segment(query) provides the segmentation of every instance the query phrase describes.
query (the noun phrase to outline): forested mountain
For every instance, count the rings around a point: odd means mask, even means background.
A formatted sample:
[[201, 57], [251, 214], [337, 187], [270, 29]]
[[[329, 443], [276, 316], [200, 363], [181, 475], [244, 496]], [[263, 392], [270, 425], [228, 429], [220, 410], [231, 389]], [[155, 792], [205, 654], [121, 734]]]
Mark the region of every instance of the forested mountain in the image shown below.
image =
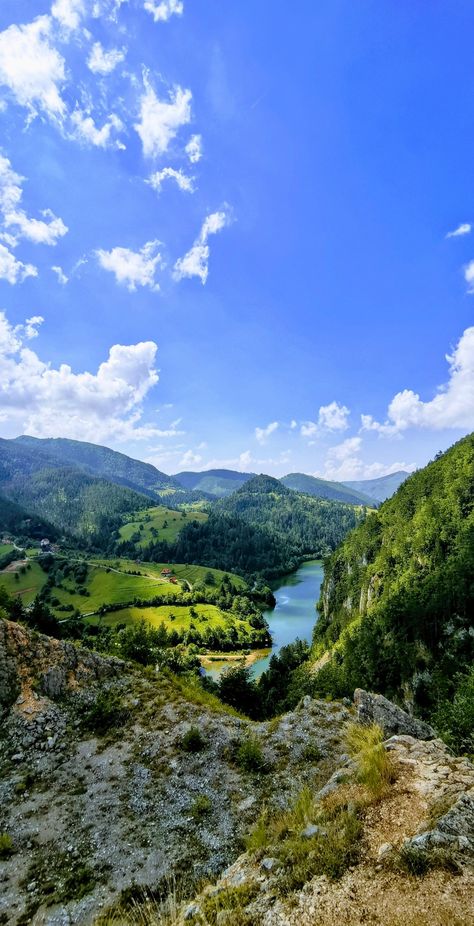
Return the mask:
[[11, 535], [18, 541], [29, 540], [39, 540], [43, 538], [47, 538], [54, 541], [58, 535], [58, 531], [49, 521], [28, 512], [18, 505], [0, 494], [0, 535], [5, 534]]
[[104, 549], [110, 548], [112, 532], [121, 524], [123, 515], [151, 505], [151, 501], [144, 495], [108, 481], [91, 476], [73, 466], [63, 466], [44, 450], [15, 441], [0, 440], [0, 489], [3, 495], [29, 512], [49, 521], [58, 529], [84, 538]]
[[372, 499], [378, 502], [382, 502], [391, 497], [397, 490], [402, 483], [410, 476], [409, 472], [401, 470], [391, 474], [373, 479], [343, 482], [343, 485], [355, 491], [360, 492]]
[[218, 502], [215, 507], [216, 511], [243, 518], [247, 523], [264, 529], [290, 546], [294, 555], [300, 557], [310, 554], [321, 556], [335, 549], [348, 532], [356, 525], [361, 516], [354, 507], [334, 501], [329, 501], [292, 491], [282, 484], [279, 480], [263, 475], [253, 477], [232, 495]]
[[386, 502], [351, 533], [328, 561], [320, 604], [321, 616], [315, 628], [316, 657], [329, 648], [334, 657], [318, 676], [328, 692], [347, 693], [359, 685], [413, 702], [429, 715], [436, 709], [438, 701], [453, 695], [463, 673], [471, 667], [474, 655], [474, 440], [472, 433], [402, 484], [395, 496]]
[[[91, 475], [104, 478], [114, 483], [125, 486], [148, 496], [159, 503], [165, 494], [168, 504], [189, 501], [184, 489], [176, 480], [162, 472], [152, 465], [131, 458], [126, 455], [106, 447], [85, 442], [60, 438], [52, 439], [42, 439], [26, 436], [22, 436], [11, 442], [34, 451], [35, 455], [42, 455], [62, 466], [73, 466]], [[193, 496], [192, 500], [197, 500], [200, 496]]]
[[342, 483], [333, 482], [322, 479], [301, 473], [291, 473], [279, 479], [288, 488], [312, 496], [330, 500], [334, 500], [344, 502], [355, 505], [374, 506], [374, 498], [356, 490], [351, 489], [346, 485]]
[[256, 474], [250, 473], [246, 473], [224, 469], [212, 469], [201, 472], [195, 472], [187, 471], [178, 473], [172, 478], [178, 482], [184, 487], [189, 490], [200, 491], [217, 498], [224, 497], [235, 491], [252, 478]]

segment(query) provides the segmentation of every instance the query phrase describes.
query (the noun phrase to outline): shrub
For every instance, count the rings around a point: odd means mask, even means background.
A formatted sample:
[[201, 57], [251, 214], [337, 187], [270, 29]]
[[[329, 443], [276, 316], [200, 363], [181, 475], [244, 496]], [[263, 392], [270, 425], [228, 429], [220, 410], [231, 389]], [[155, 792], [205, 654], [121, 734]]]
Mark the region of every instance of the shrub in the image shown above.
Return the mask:
[[100, 692], [95, 701], [84, 713], [82, 722], [84, 727], [102, 736], [111, 729], [124, 723], [127, 717], [128, 713], [117, 693], [109, 690]]
[[236, 756], [237, 764], [244, 770], [250, 772], [261, 772], [265, 770], [266, 764], [259, 741], [253, 736], [241, 741], [237, 749]]
[[199, 730], [196, 726], [191, 726], [181, 739], [181, 748], [186, 752], [194, 753], [200, 751], [205, 748], [206, 742]]
[[375, 796], [380, 796], [393, 779], [393, 767], [391, 759], [384, 746], [382, 729], [377, 724], [363, 725], [356, 723], [349, 723], [346, 729], [346, 743], [349, 753], [354, 759], [356, 763], [359, 781]]
[[201, 820], [212, 810], [212, 803], [209, 797], [205, 795], [199, 795], [193, 803], [190, 809], [191, 816], [197, 821]]
[[391, 862], [393, 868], [415, 877], [422, 877], [432, 870], [437, 868], [446, 870], [454, 874], [460, 873], [461, 869], [452, 850], [448, 848], [438, 848], [428, 849], [418, 848], [409, 844], [405, 844], [399, 850], [393, 858]]
[[14, 850], [12, 838], [5, 832], [0, 832], [0, 859], [5, 859], [11, 856]]

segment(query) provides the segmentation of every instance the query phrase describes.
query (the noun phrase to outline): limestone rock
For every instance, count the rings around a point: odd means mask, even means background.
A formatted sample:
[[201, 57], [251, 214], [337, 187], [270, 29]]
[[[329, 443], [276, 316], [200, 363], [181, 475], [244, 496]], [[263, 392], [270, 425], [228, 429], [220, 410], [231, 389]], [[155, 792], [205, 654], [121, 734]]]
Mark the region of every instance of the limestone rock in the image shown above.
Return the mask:
[[378, 723], [387, 737], [397, 734], [408, 735], [423, 740], [430, 740], [436, 738], [436, 733], [430, 725], [413, 717], [381, 695], [370, 693], [362, 689], [356, 689], [354, 696], [354, 702], [357, 713], [357, 719], [362, 723]]

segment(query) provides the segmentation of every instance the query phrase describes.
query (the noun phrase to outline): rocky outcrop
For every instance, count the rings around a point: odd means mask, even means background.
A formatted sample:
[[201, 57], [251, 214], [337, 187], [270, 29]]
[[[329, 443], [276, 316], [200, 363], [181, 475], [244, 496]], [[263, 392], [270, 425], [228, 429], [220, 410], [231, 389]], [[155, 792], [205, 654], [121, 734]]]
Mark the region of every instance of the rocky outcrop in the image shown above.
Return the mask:
[[412, 736], [419, 739], [428, 740], [435, 738], [437, 734], [430, 725], [411, 716], [383, 696], [367, 692], [362, 689], [356, 689], [354, 696], [354, 702], [359, 722], [368, 724], [375, 722], [381, 727], [387, 737], [398, 734]]
[[8, 708], [16, 701], [19, 710], [28, 713], [35, 713], [42, 704], [39, 694], [53, 701], [67, 692], [118, 676], [123, 672], [124, 664], [121, 660], [103, 657], [84, 648], [33, 632], [16, 623], [0, 620], [0, 708]]

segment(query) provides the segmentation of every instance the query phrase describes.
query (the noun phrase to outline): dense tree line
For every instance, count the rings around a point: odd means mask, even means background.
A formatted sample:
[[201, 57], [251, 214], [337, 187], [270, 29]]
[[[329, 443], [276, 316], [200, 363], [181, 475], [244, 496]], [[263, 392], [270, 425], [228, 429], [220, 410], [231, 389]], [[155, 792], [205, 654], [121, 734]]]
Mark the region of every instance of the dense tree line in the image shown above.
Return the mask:
[[456, 697], [456, 692], [472, 666], [474, 655], [474, 435], [470, 435], [406, 481], [394, 497], [386, 502], [350, 535], [327, 562], [320, 606], [321, 616], [315, 628], [315, 654], [338, 644], [333, 658], [315, 678], [322, 694], [351, 694], [358, 685], [413, 703], [418, 711], [429, 717], [435, 715], [445, 701]]

